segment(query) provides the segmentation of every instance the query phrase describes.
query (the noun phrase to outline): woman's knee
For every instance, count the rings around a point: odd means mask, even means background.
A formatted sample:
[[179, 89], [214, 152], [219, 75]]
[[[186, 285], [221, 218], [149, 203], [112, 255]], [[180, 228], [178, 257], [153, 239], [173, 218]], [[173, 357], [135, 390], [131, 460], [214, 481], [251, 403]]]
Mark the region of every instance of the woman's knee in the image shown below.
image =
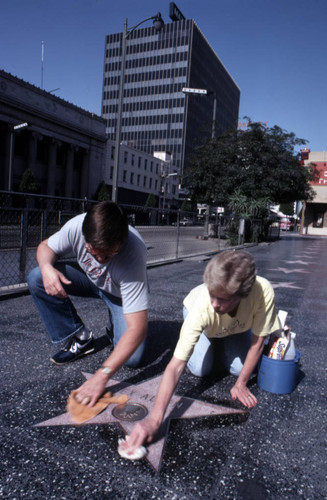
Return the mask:
[[205, 356], [202, 360], [192, 360], [192, 356], [190, 359], [187, 365], [188, 368], [192, 375], [199, 377], [203, 377], [207, 376], [211, 373], [213, 366], [213, 362], [212, 357], [210, 352], [209, 356]]
[[239, 376], [242, 370], [243, 366], [243, 364], [240, 358], [235, 358], [228, 368], [230, 374], [235, 376]]

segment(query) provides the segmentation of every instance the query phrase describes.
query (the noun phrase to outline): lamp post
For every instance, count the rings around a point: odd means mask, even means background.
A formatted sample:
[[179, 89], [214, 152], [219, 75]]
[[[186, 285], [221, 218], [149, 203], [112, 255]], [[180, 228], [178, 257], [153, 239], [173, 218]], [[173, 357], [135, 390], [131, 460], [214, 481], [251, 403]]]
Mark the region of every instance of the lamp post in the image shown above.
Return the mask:
[[12, 127], [10, 134], [10, 143], [9, 160], [8, 181], [8, 191], [11, 191], [12, 187], [12, 175], [13, 167], [14, 147], [14, 135], [16, 130], [21, 130], [19, 129], [25, 128], [29, 125], [27, 122], [23, 122]]
[[130, 29], [128, 31], [127, 18], [125, 18], [123, 34], [122, 35], [122, 51], [120, 75], [117, 118], [116, 128], [115, 145], [114, 166], [113, 173], [112, 196], [112, 201], [117, 202], [118, 198], [118, 179], [120, 156], [120, 146], [122, 122], [123, 95], [124, 87], [125, 66], [126, 56], [126, 44], [127, 40], [137, 27], [147, 21], [152, 20], [156, 31], [161, 31], [164, 25], [164, 22], [159, 11], [156, 16], [149, 17], [143, 20]]
[[[215, 137], [216, 125], [217, 96], [215, 91], [209, 91], [206, 89], [186, 88], [182, 88], [182, 92], [187, 95], [191, 94], [192, 95], [202, 95], [206, 96], [213, 95], [213, 112], [212, 123], [211, 136], [212, 140]], [[209, 228], [210, 209], [210, 205], [207, 204], [205, 219], [204, 234], [204, 238], [206, 239], [208, 238]]]

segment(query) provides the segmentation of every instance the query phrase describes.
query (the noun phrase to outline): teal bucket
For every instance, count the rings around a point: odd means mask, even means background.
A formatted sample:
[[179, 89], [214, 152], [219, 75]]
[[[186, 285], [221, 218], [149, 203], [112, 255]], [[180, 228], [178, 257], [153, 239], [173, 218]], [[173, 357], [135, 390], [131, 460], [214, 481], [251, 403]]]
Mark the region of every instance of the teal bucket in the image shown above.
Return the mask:
[[295, 388], [297, 384], [299, 362], [301, 355], [300, 351], [296, 350], [296, 357], [292, 360], [280, 360], [272, 359], [264, 355], [262, 356], [259, 368], [257, 382], [259, 387], [268, 392], [279, 394], [284, 394], [291, 393]]

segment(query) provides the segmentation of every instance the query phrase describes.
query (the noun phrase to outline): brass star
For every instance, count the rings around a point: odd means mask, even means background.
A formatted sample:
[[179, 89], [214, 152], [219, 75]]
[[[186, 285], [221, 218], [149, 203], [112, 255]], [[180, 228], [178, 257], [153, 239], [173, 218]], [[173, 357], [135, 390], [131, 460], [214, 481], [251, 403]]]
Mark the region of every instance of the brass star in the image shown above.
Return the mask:
[[[232, 414], [243, 414], [248, 412], [245, 411], [213, 404], [187, 397], [173, 395], [166, 412], [166, 416], [158, 432], [156, 440], [148, 446], [148, 451], [146, 458], [152, 467], [159, 472], [164, 447], [169, 428], [170, 420], [178, 418], [193, 418], [203, 416], [208, 416]], [[130, 398], [129, 403], [139, 403], [146, 407], [150, 414], [154, 404], [157, 391], [161, 380], [161, 375], [136, 385], [130, 384], [124, 381], [120, 382], [114, 379], [110, 379], [107, 385], [112, 393], [127, 394]], [[104, 411], [82, 425], [95, 424], [99, 424], [118, 423], [126, 434], [130, 433], [136, 422], [131, 422], [120, 420], [113, 415], [113, 406], [109, 405]], [[60, 415], [35, 425], [38, 427], [45, 426], [59, 426], [76, 425], [72, 420], [68, 412]], [[88, 379], [93, 375], [88, 373], [82, 373]]]

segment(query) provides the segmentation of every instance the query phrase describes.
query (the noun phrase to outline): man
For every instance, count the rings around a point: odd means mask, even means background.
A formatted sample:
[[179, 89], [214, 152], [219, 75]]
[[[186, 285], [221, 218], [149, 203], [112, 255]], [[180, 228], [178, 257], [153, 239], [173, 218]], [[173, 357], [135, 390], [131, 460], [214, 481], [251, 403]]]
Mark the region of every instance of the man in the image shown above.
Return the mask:
[[184, 300], [184, 321], [174, 354], [163, 375], [153, 409], [147, 420], [137, 423], [123, 447], [127, 453], [132, 453], [144, 442], [151, 442], [162, 423], [167, 407], [186, 365], [194, 376], [207, 376], [217, 362], [212, 341], [216, 338], [222, 338], [224, 367], [232, 374], [238, 377], [231, 391], [232, 400], [238, 399], [244, 406], [251, 408], [257, 404], [257, 400], [247, 386], [250, 377], [255, 369], [262, 354], [265, 342], [271, 334], [279, 331], [280, 327], [275, 308], [273, 289], [268, 281], [256, 275], [254, 259], [248, 252], [229, 250], [216, 255], [207, 265], [204, 275], [204, 283], [192, 290]]
[[[146, 247], [139, 233], [133, 228], [128, 226], [127, 219], [120, 207], [112, 202], [102, 202], [95, 205], [85, 214], [78, 215], [66, 223], [57, 233], [40, 243], [37, 250], [38, 267], [32, 270], [28, 277], [29, 288], [42, 319], [53, 343], [66, 342], [65, 346], [49, 359], [58, 366], [94, 352], [95, 346], [92, 332], [82, 321], [68, 295], [101, 298], [107, 305], [111, 322], [108, 334], [115, 347], [109, 357], [91, 379], [81, 386], [77, 399], [85, 404], [93, 405], [102, 394], [109, 378], [124, 365], [135, 367], [139, 365], [143, 354], [147, 327], [147, 312], [148, 308], [146, 262]], [[60, 258], [66, 258], [74, 256], [76, 261], [59, 261]]]

